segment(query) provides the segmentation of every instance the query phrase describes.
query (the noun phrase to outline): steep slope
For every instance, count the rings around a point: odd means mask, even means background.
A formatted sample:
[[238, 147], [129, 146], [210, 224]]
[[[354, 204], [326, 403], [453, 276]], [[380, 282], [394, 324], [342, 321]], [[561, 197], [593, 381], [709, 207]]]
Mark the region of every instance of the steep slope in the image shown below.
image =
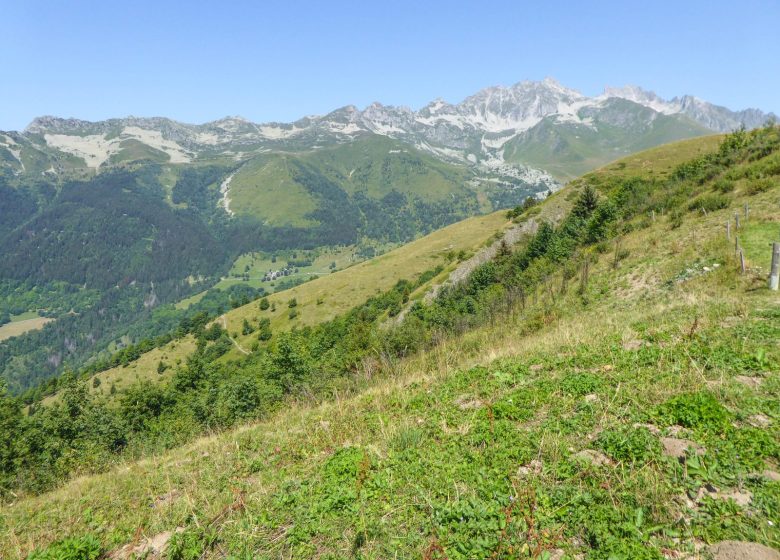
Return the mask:
[[[113, 550], [116, 558], [166, 547], [168, 558], [247, 556], [331, 556], [460, 558], [567, 557], [661, 559], [667, 557], [701, 557], [709, 545], [722, 541], [751, 541], [776, 548], [780, 541], [776, 513], [780, 503], [778, 409], [778, 301], [765, 287], [763, 231], [777, 232], [775, 204], [780, 187], [780, 129], [728, 136], [719, 151], [676, 166], [666, 179], [638, 173], [630, 161], [581, 179], [550, 199], [567, 202], [571, 210], [556, 228], [541, 225], [538, 233], [475, 271], [464, 285], [446, 292], [429, 305], [416, 306], [413, 336], [439, 335], [410, 357], [369, 352], [354, 373], [325, 386], [339, 398], [311, 404], [305, 389], [265, 421], [211, 437], [150, 460], [129, 463], [107, 474], [76, 479], [50, 494], [17, 499], [5, 506], [1, 543], [13, 558], [59, 537], [75, 537], [48, 549], [52, 556], [77, 546], [96, 553]], [[747, 268], [742, 275], [723, 224], [747, 203], [751, 213], [739, 234]], [[288, 347], [280, 355], [287, 366], [301, 372], [301, 356]], [[238, 380], [262, 378], [261, 364], [252, 363]], [[197, 367], [179, 381], [198, 382]], [[722, 547], [758, 550], [759, 545], [729, 544]], [[316, 330], [301, 333], [306, 338], [322, 343]], [[522, 222], [533, 218], [532, 209], [518, 217]], [[314, 369], [308, 375], [319, 380], [324, 370]], [[246, 383], [233, 397], [246, 396]]]

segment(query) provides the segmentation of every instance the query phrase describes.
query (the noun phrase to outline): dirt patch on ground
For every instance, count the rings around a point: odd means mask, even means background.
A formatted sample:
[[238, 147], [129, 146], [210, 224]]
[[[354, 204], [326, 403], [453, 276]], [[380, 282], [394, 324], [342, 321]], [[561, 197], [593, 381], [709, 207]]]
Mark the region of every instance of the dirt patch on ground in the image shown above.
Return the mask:
[[767, 428], [772, 424], [772, 420], [764, 414], [756, 414], [748, 417], [748, 423], [752, 426], [758, 428]]
[[780, 552], [765, 546], [757, 543], [734, 541], [724, 541], [711, 546], [708, 550], [714, 560], [780, 560]]
[[767, 469], [762, 472], [762, 476], [767, 479], [771, 481], [776, 482], [780, 481], [780, 474], [776, 471], [768, 469]]
[[750, 388], [755, 389], [759, 388], [762, 383], [763, 379], [759, 377], [755, 377], [745, 376], [740, 375], [735, 377], [736, 381]]
[[454, 403], [462, 410], [470, 410], [477, 409], [483, 406], [484, 404], [481, 400], [471, 397], [467, 395], [462, 395], [455, 399]]
[[690, 440], [670, 437], [662, 437], [661, 440], [664, 455], [682, 460], [686, 459], [686, 451], [689, 449], [697, 455], [705, 453], [705, 448]]

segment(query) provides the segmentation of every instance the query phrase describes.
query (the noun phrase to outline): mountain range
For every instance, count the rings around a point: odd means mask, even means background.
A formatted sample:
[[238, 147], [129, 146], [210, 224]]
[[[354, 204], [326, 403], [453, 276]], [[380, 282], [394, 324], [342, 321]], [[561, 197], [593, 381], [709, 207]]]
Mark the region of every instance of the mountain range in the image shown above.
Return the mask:
[[0, 134], [0, 161], [20, 173], [29, 169], [44, 173], [59, 173], [78, 166], [97, 170], [113, 163], [145, 159], [181, 164], [221, 158], [241, 161], [267, 151], [295, 152], [355, 141], [372, 134], [396, 139], [443, 160], [475, 168], [482, 174], [513, 177], [537, 184], [570, 177], [631, 152], [676, 139], [763, 125], [772, 116], [757, 109], [734, 111], [688, 95], [667, 100], [638, 87], [606, 88], [600, 96], [588, 97], [549, 78], [540, 82], [522, 81], [510, 87], [488, 87], [454, 105], [438, 99], [418, 110], [374, 103], [361, 110], [349, 104], [323, 116], [308, 116], [291, 123], [254, 123], [240, 117], [228, 117], [201, 125], [190, 125], [163, 118], [125, 118], [94, 122], [45, 116], [37, 118], [22, 132]]

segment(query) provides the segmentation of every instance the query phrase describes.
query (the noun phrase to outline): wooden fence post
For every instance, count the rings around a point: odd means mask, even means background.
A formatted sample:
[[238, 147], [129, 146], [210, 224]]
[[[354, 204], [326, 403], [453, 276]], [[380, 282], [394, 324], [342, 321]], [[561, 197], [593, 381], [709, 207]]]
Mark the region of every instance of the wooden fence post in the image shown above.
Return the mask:
[[739, 252], [740, 264], [741, 270], [741, 274], [745, 274], [746, 268], [745, 264], [744, 253], [742, 249], [740, 249]]
[[740, 228], [740, 222], [739, 213], [735, 213], [734, 215], [735, 219], [735, 230], [737, 230], [737, 232]]
[[744, 205], [744, 208], [745, 222], [747, 222], [749, 217], [749, 203], [746, 202]]
[[730, 242], [731, 236], [731, 231], [730, 220], [727, 220], [726, 225], [726, 232], [727, 240], [729, 240]]
[[739, 236], [737, 235], [735, 235], [735, 254], [736, 256], [739, 250]]
[[770, 290], [777, 291], [780, 283], [780, 242], [774, 242], [772, 245], [772, 256], [769, 280], [769, 286]]

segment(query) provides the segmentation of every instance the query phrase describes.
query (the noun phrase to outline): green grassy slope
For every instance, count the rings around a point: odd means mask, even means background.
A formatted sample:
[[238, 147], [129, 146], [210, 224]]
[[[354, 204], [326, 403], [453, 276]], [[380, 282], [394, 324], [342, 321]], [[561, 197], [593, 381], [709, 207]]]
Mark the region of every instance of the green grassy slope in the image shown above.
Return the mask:
[[572, 123], [567, 124], [557, 123], [554, 117], [548, 117], [532, 129], [506, 144], [504, 156], [507, 161], [523, 163], [546, 170], [561, 180], [568, 180], [630, 154], [663, 144], [695, 136], [711, 135], [711, 131], [679, 115], [650, 115], [651, 111], [625, 100], [611, 100], [612, 105], [620, 105], [621, 112], [632, 109], [644, 118], [637, 119], [637, 123], [647, 122], [626, 127], [623, 122], [610, 120], [609, 113], [595, 115], [592, 126]]
[[[776, 206], [780, 185], [776, 155], [742, 163], [696, 186], [679, 215], [633, 216], [616, 242], [591, 247], [587, 282], [560, 269], [528, 294], [524, 302], [463, 335], [446, 337], [426, 352], [389, 364], [370, 362], [355, 376], [354, 392], [319, 403], [299, 398], [265, 421], [206, 438], [163, 455], [124, 465], [106, 474], [79, 478], [46, 495], [21, 498], [3, 506], [0, 545], [11, 559], [62, 537], [92, 535], [96, 549], [110, 551], [174, 533], [166, 553], [168, 558], [578, 558], [703, 558], [708, 544], [729, 539], [780, 546], [780, 399], [780, 299], [765, 288], [764, 235], [778, 224]], [[741, 275], [722, 224], [747, 202], [752, 213], [741, 235], [749, 270]], [[613, 179], [637, 174], [629, 163], [585, 177], [551, 198], [549, 204], [572, 198], [570, 193], [588, 182], [607, 192]], [[697, 203], [715, 195], [722, 179], [732, 181], [727, 207], [699, 213]]]
[[314, 170], [323, 179], [349, 195], [360, 193], [371, 199], [378, 200], [393, 192], [429, 200], [442, 200], [453, 195], [473, 199], [476, 195], [465, 186], [471, 175], [466, 169], [444, 163], [407, 145], [382, 136], [366, 135], [351, 142], [300, 154], [275, 153], [258, 156], [247, 163], [235, 174], [230, 184], [230, 200], [237, 213], [254, 216], [274, 225], [311, 225], [312, 219], [309, 215], [320, 206], [319, 192], [314, 191], [300, 177], [302, 168]]

